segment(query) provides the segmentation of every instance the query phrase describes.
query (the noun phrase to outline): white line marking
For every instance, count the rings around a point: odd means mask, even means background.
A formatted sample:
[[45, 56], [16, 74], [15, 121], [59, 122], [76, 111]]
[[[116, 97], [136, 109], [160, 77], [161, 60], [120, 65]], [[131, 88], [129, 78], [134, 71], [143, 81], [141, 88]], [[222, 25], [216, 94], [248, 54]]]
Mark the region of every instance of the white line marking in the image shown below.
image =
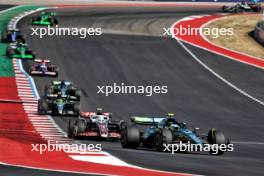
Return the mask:
[[[201, 65], [207, 70], [213, 74], [215, 76], [226, 84], [240, 93], [245, 96], [263, 106], [264, 106], [264, 102], [252, 96], [246, 92], [236, 86], [227, 80], [217, 73], [204, 63], [190, 50], [183, 44], [179, 38], [173, 36], [180, 45]], [[173, 35], [173, 28], [171, 28], [172, 29], [171, 31]], [[172, 25], [175, 26], [175, 24]], [[180, 22], [179, 20], [178, 22]]]
[[49, 120], [43, 119], [30, 119], [30, 121], [35, 122], [51, 122]]
[[32, 88], [28, 85], [23, 85], [19, 84], [16, 86], [20, 89], [30, 89]]
[[35, 101], [37, 99], [29, 93], [33, 93], [31, 92], [25, 92], [21, 94], [23, 95], [20, 96], [20, 98], [25, 99], [29, 98], [33, 99], [33, 97]]
[[97, 163], [109, 165], [124, 166], [130, 166], [130, 165], [122, 161], [117, 158], [109, 156], [100, 156], [102, 157], [94, 156], [87, 156], [73, 155], [69, 155], [72, 159], [82, 161]]
[[24, 78], [16, 77], [15, 80], [16, 78], [16, 82], [25, 82], [29, 81], [28, 78]]
[[254, 145], [264, 145], [264, 142], [260, 142], [246, 141], [231, 141], [231, 143], [237, 144], [241, 144]]

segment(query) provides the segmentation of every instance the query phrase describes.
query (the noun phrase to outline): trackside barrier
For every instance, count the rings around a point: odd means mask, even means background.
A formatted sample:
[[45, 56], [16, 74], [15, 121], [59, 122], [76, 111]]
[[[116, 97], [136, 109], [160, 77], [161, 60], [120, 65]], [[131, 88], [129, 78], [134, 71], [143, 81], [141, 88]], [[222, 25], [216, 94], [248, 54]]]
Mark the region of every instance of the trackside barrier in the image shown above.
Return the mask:
[[257, 41], [263, 45], [264, 45], [264, 20], [259, 21], [257, 24], [256, 24], [254, 32], [254, 36]]

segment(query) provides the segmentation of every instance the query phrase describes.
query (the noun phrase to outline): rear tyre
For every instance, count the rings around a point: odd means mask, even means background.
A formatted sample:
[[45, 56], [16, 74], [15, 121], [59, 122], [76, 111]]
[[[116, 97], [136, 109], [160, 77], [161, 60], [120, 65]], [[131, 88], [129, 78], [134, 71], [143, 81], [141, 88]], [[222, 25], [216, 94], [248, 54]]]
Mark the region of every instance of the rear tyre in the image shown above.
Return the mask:
[[261, 12], [262, 11], [262, 7], [261, 6], [257, 6], [256, 11], [257, 12]]
[[53, 18], [53, 23], [54, 25], [58, 25], [58, 20], [55, 18]]
[[81, 96], [81, 91], [77, 89], [75, 92], [75, 96], [79, 101]]
[[68, 130], [68, 137], [70, 138], [74, 138], [76, 135], [76, 121], [75, 120], [71, 120], [69, 121]]
[[36, 21], [38, 21], [38, 17], [33, 17], [31, 21], [31, 25], [32, 24]]
[[15, 54], [15, 51], [11, 48], [7, 48], [6, 52], [6, 56], [10, 57]]
[[140, 133], [139, 129], [135, 126], [126, 126], [126, 127], [122, 129], [121, 134], [121, 144], [123, 148], [131, 148], [135, 149], [139, 146], [140, 142]]
[[224, 5], [222, 8], [222, 11], [225, 12], [226, 12], [227, 6]]
[[55, 77], [58, 77], [59, 72], [59, 68], [57, 66], [54, 71], [55, 71]]
[[37, 58], [36, 57], [36, 53], [34, 51], [30, 50], [30, 54], [31, 54], [33, 59]]
[[17, 37], [17, 41], [20, 43], [25, 43], [25, 39], [23, 35], [19, 35], [21, 36]]
[[51, 86], [47, 85], [45, 86], [44, 95], [47, 96], [51, 94], [53, 94], [53, 90]]
[[80, 103], [76, 103], [73, 105], [73, 109], [77, 116], [78, 114], [79, 116], [80, 110]]
[[32, 75], [32, 71], [35, 69], [32, 67], [30, 67], [29, 70], [29, 74]]

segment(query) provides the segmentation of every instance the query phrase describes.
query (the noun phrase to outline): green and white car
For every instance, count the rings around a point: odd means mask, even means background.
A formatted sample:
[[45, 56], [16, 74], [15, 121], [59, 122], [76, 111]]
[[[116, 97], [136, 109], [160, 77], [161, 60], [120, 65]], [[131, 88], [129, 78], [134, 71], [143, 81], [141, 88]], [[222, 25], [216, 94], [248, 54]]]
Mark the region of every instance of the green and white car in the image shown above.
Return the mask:
[[25, 43], [19, 42], [15, 42], [13, 43], [12, 43], [7, 47], [6, 52], [6, 56], [7, 56], [12, 59], [12, 58], [25, 59], [34, 59], [35, 57], [35, 55], [31, 49], [29, 49], [28, 45]]
[[55, 18], [56, 14], [55, 13], [49, 12], [42, 12], [37, 16], [33, 17], [31, 23], [33, 25], [43, 25], [50, 26], [57, 25], [58, 23], [58, 21], [56, 17]]

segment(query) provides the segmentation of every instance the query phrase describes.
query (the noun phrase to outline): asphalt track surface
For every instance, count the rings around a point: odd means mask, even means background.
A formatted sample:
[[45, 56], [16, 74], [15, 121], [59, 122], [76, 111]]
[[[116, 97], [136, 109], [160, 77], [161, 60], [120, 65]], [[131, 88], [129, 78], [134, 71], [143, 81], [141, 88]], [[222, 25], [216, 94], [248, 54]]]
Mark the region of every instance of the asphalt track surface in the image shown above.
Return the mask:
[[[93, 36], [82, 39], [75, 36], [53, 36], [40, 39], [36, 36], [30, 36], [31, 30], [28, 24], [29, 18], [25, 18], [19, 25], [27, 36], [27, 41], [39, 57], [45, 57], [49, 58], [60, 67], [60, 79], [71, 80], [83, 90], [82, 107], [83, 112], [94, 110], [96, 106], [103, 106], [106, 111], [113, 112], [116, 118], [128, 120], [130, 115], [162, 115], [168, 112], [175, 112], [180, 120], [201, 128], [206, 131], [213, 127], [222, 130], [235, 144], [235, 151], [219, 156], [211, 156], [206, 153], [198, 154], [190, 153], [186, 154], [178, 153], [174, 155], [146, 150], [132, 150], [122, 149], [118, 142], [111, 142], [99, 141], [105, 150], [129, 163], [148, 168], [179, 172], [210, 175], [263, 175], [264, 171], [263, 164], [263, 142], [264, 107], [244, 96], [225, 84], [197, 63], [174, 39], [149, 36], [142, 36], [107, 34], [98, 37]], [[152, 32], [151, 28], [161, 28], [185, 16], [212, 13], [217, 9], [212, 9], [158, 8], [137, 7], [125, 8], [104, 7], [99, 8], [89, 8], [58, 10], [60, 25], [64, 27], [87, 27], [100, 24], [109, 29], [116, 29], [118, 25], [120, 29], [128, 31], [138, 31], [148, 33]], [[228, 80], [257, 98], [263, 100], [263, 89], [264, 85], [263, 78], [263, 70], [242, 64], [214, 54], [186, 45], [200, 59], [218, 73]], [[123, 82], [129, 85], [168, 85], [168, 93], [149, 97], [141, 95], [112, 95], [108, 97], [98, 94], [97, 85], [113, 85], [114, 82], [119, 83]], [[40, 94], [43, 94], [43, 87], [53, 79], [41, 77], [34, 77]], [[67, 131], [69, 117], [53, 117], [56, 122], [63, 130]], [[24, 62], [25, 69], [32, 62]], [[81, 141], [88, 143], [97, 143], [94, 141]]]

